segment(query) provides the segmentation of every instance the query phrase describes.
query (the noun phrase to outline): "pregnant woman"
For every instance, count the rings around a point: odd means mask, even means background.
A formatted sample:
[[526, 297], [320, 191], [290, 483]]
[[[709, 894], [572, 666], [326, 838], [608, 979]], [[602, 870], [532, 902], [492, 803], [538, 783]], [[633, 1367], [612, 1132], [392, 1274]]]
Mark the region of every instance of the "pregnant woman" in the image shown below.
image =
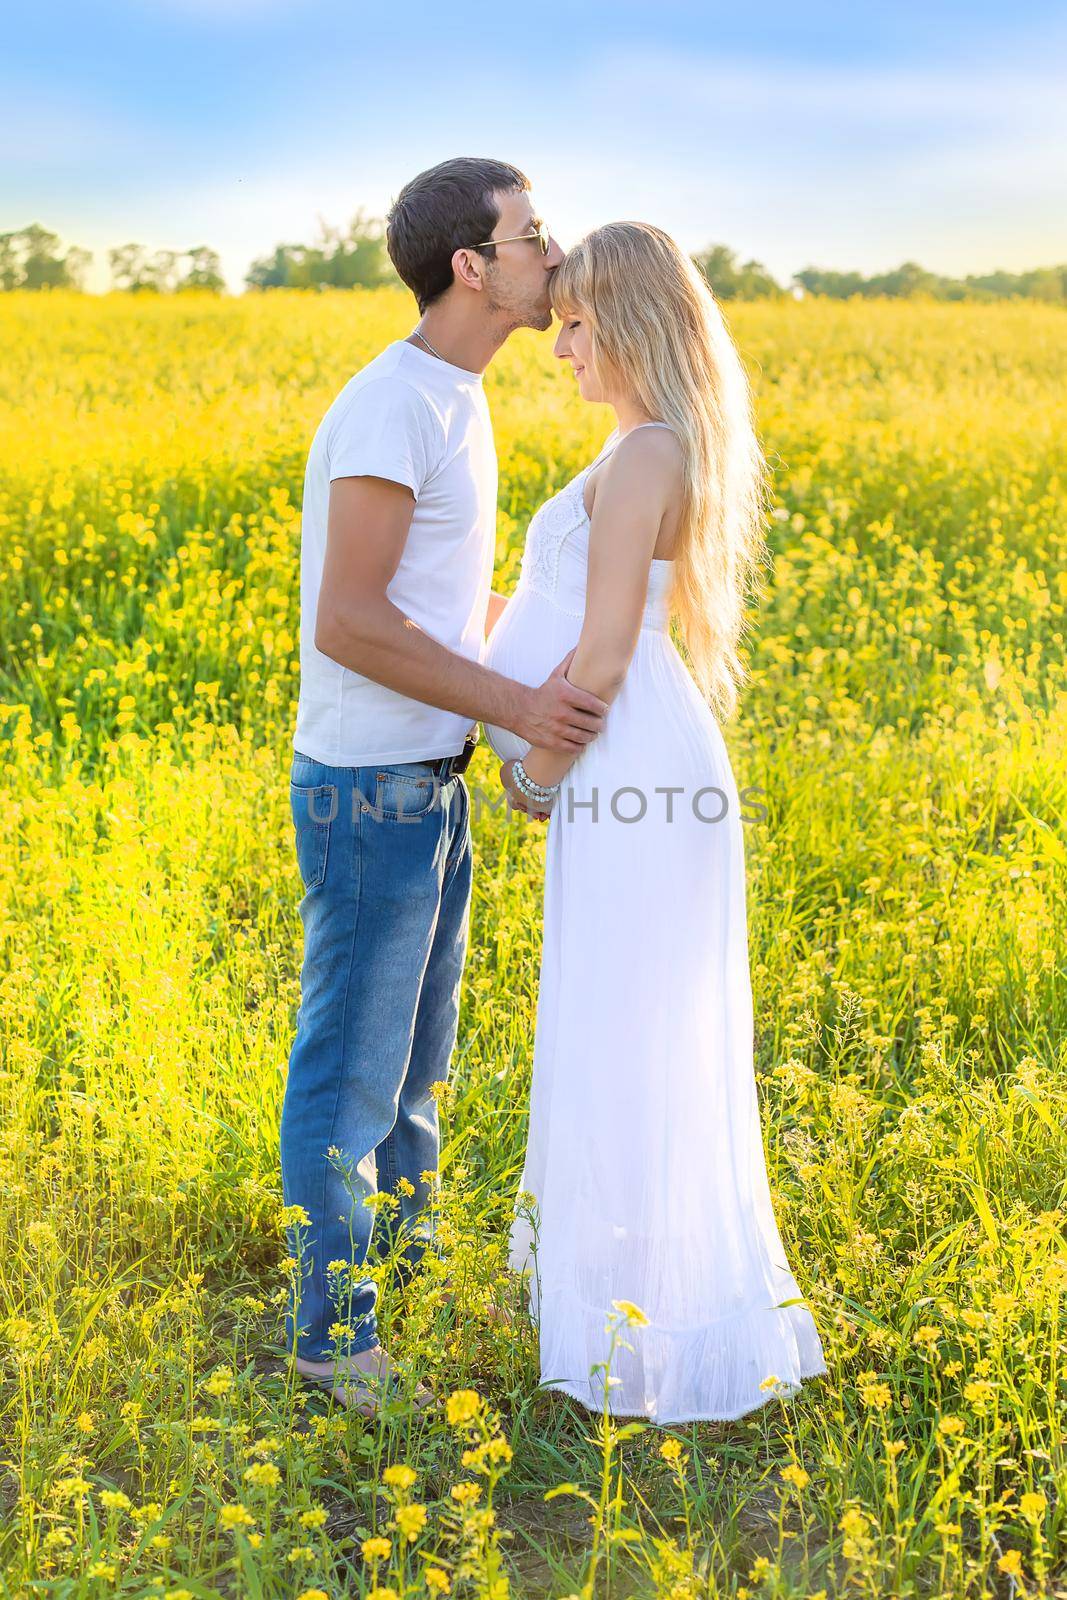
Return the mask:
[[[611, 1413], [664, 1423], [736, 1418], [826, 1370], [817, 1329], [787, 1262], [772, 1207], [756, 1100], [741, 808], [718, 719], [733, 711], [743, 674], [739, 653], [747, 595], [763, 556], [763, 469], [745, 373], [708, 286], [687, 255], [659, 228], [627, 221], [596, 229], [567, 256], [553, 278], [552, 303], [562, 323], [554, 353], [571, 361], [583, 399], [612, 406], [618, 423], [599, 456], [538, 510], [529, 527], [519, 584], [489, 637], [486, 665], [534, 684], [576, 645], [567, 677], [611, 704], [604, 731], [576, 759], [527, 746], [505, 729], [486, 728], [514, 805], [548, 819], [543, 945], [527, 1150], [521, 1186], [536, 1202], [518, 1205], [510, 1233], [510, 1265], [530, 1273], [530, 1310], [539, 1323], [541, 1381], [600, 1411], [613, 1300], [632, 1302], [642, 1313], [615, 1357], [607, 1400]], [[670, 636], [673, 617], [685, 646], [689, 669]]]

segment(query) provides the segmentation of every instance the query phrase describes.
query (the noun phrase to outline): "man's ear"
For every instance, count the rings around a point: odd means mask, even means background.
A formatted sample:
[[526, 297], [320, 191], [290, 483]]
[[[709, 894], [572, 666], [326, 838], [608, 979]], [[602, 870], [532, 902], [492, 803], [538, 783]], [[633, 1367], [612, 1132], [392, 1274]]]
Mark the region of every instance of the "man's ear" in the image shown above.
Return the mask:
[[468, 288], [480, 292], [484, 286], [485, 261], [474, 251], [465, 247], [460, 247], [452, 255], [452, 265], [456, 280]]

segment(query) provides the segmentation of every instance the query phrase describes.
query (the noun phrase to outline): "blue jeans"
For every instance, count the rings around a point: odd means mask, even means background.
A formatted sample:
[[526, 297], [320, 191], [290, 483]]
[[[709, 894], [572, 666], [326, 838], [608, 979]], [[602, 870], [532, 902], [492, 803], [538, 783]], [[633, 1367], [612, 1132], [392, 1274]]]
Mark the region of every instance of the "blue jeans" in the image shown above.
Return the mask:
[[468, 936], [471, 875], [469, 796], [461, 775], [441, 780], [425, 763], [332, 768], [294, 752], [290, 789], [297, 859], [304, 893], [299, 906], [304, 932], [301, 997], [281, 1118], [281, 1160], [284, 1202], [303, 1207], [311, 1223], [289, 1228], [290, 1253], [298, 1260], [287, 1317], [288, 1348], [315, 1362], [376, 1345], [376, 1286], [361, 1273], [375, 1238], [377, 1207], [363, 1204], [380, 1189], [396, 1197], [376, 1226], [405, 1241], [404, 1260], [414, 1264], [433, 1239], [432, 1200], [439, 1157], [438, 1111], [430, 1086], [447, 1079], [457, 1031], [459, 992]]

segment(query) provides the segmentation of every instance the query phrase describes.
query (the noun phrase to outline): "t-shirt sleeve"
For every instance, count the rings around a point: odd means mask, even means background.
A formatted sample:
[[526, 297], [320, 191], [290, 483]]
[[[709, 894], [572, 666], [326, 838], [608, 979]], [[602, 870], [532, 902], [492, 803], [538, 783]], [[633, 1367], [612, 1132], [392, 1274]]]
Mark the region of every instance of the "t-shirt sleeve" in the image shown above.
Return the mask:
[[417, 501], [426, 482], [438, 464], [444, 442], [443, 431], [424, 398], [408, 383], [384, 376], [360, 387], [333, 423], [328, 436], [327, 449], [330, 480], [355, 476], [376, 476], [407, 485]]

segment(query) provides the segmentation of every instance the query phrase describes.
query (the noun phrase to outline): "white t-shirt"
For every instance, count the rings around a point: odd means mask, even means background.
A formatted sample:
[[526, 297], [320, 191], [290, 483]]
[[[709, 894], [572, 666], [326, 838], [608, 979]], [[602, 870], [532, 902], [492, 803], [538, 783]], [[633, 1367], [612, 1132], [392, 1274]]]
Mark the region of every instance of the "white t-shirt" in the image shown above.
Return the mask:
[[316, 649], [313, 639], [325, 553], [330, 482], [341, 477], [372, 475], [408, 485], [416, 500], [404, 553], [386, 592], [391, 601], [423, 630], [452, 651], [477, 661], [484, 653], [484, 625], [493, 572], [498, 464], [482, 376], [444, 361], [401, 339], [392, 343], [348, 381], [323, 418], [311, 446], [305, 476], [301, 544], [301, 672], [294, 749], [328, 765], [345, 766], [408, 762], [460, 753], [472, 719], [414, 700], [343, 666]]

